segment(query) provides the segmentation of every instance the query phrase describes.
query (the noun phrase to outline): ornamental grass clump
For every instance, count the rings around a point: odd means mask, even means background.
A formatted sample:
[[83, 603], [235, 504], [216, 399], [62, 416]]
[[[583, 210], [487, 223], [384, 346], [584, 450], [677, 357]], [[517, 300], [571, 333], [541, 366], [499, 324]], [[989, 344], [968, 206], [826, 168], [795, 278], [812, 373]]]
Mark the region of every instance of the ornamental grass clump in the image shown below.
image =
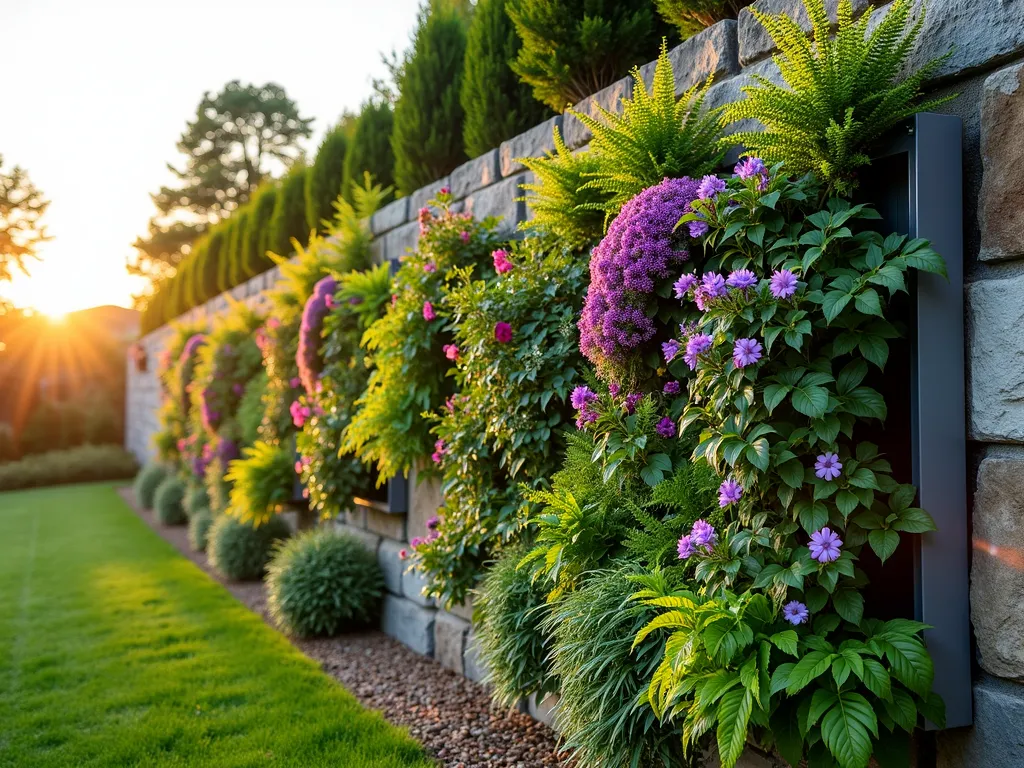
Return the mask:
[[261, 526], [274, 518], [283, 504], [291, 500], [295, 478], [294, 455], [290, 448], [258, 441], [253, 446], [243, 449], [243, 457], [230, 463], [225, 477], [230, 487], [229, 503], [226, 510], [229, 515], [243, 522]]
[[166, 479], [171, 470], [167, 465], [152, 461], [141, 469], [135, 479], [133, 487], [137, 501], [143, 508], [148, 509], [153, 507], [155, 493], [160, 484]]
[[186, 489], [183, 481], [174, 474], [169, 474], [156, 489], [153, 498], [153, 508], [157, 519], [162, 525], [175, 526], [186, 524], [188, 518], [182, 505]]
[[641, 582], [636, 599], [662, 610], [635, 640], [641, 645], [662, 628], [670, 628], [662, 663], [651, 679], [647, 702], [657, 716], [680, 727], [687, 749], [696, 749], [703, 734], [713, 728], [724, 768], [735, 765], [749, 740], [778, 751], [790, 764], [835, 762], [842, 768], [860, 768], [915, 729], [919, 715], [941, 724], [944, 704], [932, 690], [933, 666], [920, 634], [926, 626], [908, 619], [874, 619], [862, 591], [868, 579], [860, 564], [870, 558], [884, 563], [907, 536], [934, 530], [932, 519], [914, 504], [916, 488], [895, 481], [890, 464], [863, 435], [866, 427], [883, 423], [888, 411], [878, 383], [899, 330], [889, 316], [890, 302], [905, 289], [911, 269], [944, 274], [943, 260], [922, 240], [875, 232], [876, 211], [826, 194], [812, 175], [795, 180], [779, 165], [769, 168], [754, 157], [738, 165], [732, 177], [701, 199], [679, 224], [705, 226], [706, 272], [680, 290], [681, 302], [697, 304], [703, 315], [676, 339], [693, 371], [679, 428], [700, 440], [694, 452], [718, 474], [719, 521], [697, 520], [679, 540], [677, 563]]
[[304, 532], [279, 546], [267, 570], [268, 607], [275, 622], [287, 632], [302, 637], [335, 635], [343, 631], [369, 626], [379, 617], [385, 590], [383, 576], [374, 554], [357, 539], [325, 528], [319, 528]]
[[210, 564], [222, 577], [235, 581], [254, 581], [262, 578], [277, 542], [289, 538], [290, 528], [280, 516], [274, 516], [258, 527], [226, 515], [215, 516], [212, 526], [208, 529], [207, 548]]
[[474, 632], [480, 657], [487, 668], [487, 682], [491, 687], [491, 696], [501, 707], [511, 707], [524, 697], [533, 696], [539, 701], [558, 690], [557, 681], [548, 669], [548, 656], [551, 647], [550, 636], [540, 625], [548, 611], [545, 592], [534, 580], [528, 570], [519, 568], [519, 562], [528, 550], [525, 546], [515, 546], [506, 550], [487, 570], [474, 597]]

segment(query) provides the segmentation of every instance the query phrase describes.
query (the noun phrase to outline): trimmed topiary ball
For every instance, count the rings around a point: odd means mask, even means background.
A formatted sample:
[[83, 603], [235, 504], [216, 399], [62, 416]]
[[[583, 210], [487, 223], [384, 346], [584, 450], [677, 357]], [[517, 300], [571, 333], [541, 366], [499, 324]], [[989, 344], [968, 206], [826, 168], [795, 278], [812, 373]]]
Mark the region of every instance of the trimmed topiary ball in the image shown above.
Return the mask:
[[278, 516], [258, 527], [241, 522], [230, 516], [223, 515], [216, 518], [208, 532], [207, 551], [211, 564], [217, 572], [226, 578], [237, 581], [256, 580], [261, 578], [271, 557], [274, 545], [279, 541], [289, 538], [290, 530], [284, 520]]
[[188, 537], [191, 548], [195, 551], [201, 552], [206, 551], [209, 531], [213, 523], [213, 516], [209, 509], [205, 507], [200, 507], [190, 513], [188, 525]]
[[474, 632], [481, 657], [488, 669], [488, 681], [492, 686], [492, 697], [500, 706], [511, 706], [523, 697], [534, 694], [541, 700], [558, 689], [557, 682], [549, 670], [545, 660], [550, 650], [550, 638], [540, 625], [549, 611], [544, 586], [535, 580], [530, 569], [516, 567], [530, 550], [525, 547], [516, 547], [503, 554], [486, 572], [474, 599], [476, 624]]
[[183, 508], [185, 512], [190, 518], [198, 512], [205, 509], [209, 513], [210, 502], [205, 486], [200, 483], [194, 482], [188, 484], [183, 503]]
[[157, 488], [153, 500], [153, 506], [157, 519], [164, 525], [173, 526], [186, 524], [188, 519], [183, 506], [186, 488], [184, 482], [175, 475], [171, 474], [167, 476]]
[[153, 462], [143, 467], [136, 477], [134, 484], [134, 490], [137, 501], [144, 508], [149, 509], [153, 507], [155, 493], [158, 487], [162, 483], [169, 473], [169, 468], [162, 464]]
[[333, 635], [343, 630], [367, 625], [379, 616], [384, 590], [383, 576], [375, 556], [353, 537], [322, 528], [305, 532], [280, 546], [268, 568], [268, 603], [271, 614], [279, 626], [298, 636]]

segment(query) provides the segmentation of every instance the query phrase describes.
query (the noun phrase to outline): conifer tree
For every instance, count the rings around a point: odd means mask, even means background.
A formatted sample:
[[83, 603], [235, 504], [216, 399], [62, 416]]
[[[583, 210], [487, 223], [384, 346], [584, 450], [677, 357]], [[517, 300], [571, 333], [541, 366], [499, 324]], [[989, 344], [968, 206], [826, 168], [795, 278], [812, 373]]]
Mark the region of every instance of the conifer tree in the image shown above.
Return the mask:
[[670, 27], [657, 17], [651, 0], [507, 0], [506, 9], [522, 42], [522, 47], [512, 65], [513, 70], [532, 87], [535, 98], [559, 112], [626, 76], [632, 67], [655, 59], [663, 36], [674, 36]]
[[462, 82], [468, 11], [466, 2], [458, 0], [432, 0], [421, 8], [412, 46], [398, 79], [398, 98], [395, 109], [392, 143], [395, 159], [395, 180], [400, 191], [407, 194], [443, 176], [466, 160], [462, 136], [463, 112], [459, 97]]
[[219, 291], [218, 280], [220, 262], [224, 249], [224, 233], [222, 228], [214, 227], [205, 238], [205, 249], [202, 265], [202, 301], [206, 301], [218, 295]]
[[271, 220], [268, 249], [281, 256], [288, 256], [294, 251], [290, 239], [295, 238], [304, 244], [308, 240], [309, 232], [307, 225], [305, 207], [305, 180], [309, 169], [305, 166], [300, 166], [292, 169], [282, 180]]
[[[364, 104], [356, 121], [345, 159], [342, 192], [346, 200], [352, 201], [352, 187], [361, 185], [365, 172], [370, 173], [375, 182], [386, 188], [394, 184], [394, 171], [395, 159], [391, 144], [394, 116], [391, 102], [385, 94], [377, 94]], [[333, 207], [327, 217], [333, 216]]]
[[350, 114], [336, 127], [326, 134], [318, 149], [315, 159], [306, 175], [305, 186], [305, 198], [306, 230], [324, 231], [322, 220], [331, 220], [334, 210], [332, 204], [341, 192], [343, 184], [345, 162], [353, 128], [354, 119]]
[[226, 291], [233, 287], [231, 280], [231, 261], [234, 257], [233, 252], [237, 228], [235, 219], [232, 217], [216, 225], [223, 232], [223, 244], [218, 264], [217, 285], [220, 292]]
[[231, 286], [236, 286], [245, 281], [248, 277], [245, 273], [244, 264], [249, 222], [252, 206], [248, 204], [237, 211], [232, 218], [234, 225], [229, 272], [229, 282]]
[[511, 66], [521, 47], [521, 42], [506, 11], [506, 0], [478, 0], [468, 31], [463, 80], [460, 99], [465, 115], [463, 132], [466, 153], [471, 157], [476, 157], [496, 147], [503, 141], [545, 120], [549, 113], [533, 96], [530, 87], [518, 78]]
[[265, 255], [269, 247], [270, 224], [276, 204], [278, 189], [276, 184], [262, 186], [255, 195], [252, 211], [252, 217], [248, 231], [245, 258], [245, 270], [248, 277], [260, 274], [271, 267], [274, 263]]
[[676, 27], [684, 40], [723, 19], [736, 19], [740, 9], [750, 4], [753, 0], [654, 0], [656, 8], [664, 21]]

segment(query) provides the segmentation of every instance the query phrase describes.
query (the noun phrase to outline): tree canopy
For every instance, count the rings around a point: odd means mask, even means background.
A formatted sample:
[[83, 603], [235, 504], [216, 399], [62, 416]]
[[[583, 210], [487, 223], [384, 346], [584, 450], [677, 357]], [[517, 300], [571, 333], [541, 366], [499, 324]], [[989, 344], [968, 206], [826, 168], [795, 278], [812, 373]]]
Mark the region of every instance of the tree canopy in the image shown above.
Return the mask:
[[15, 164], [8, 173], [3, 170], [3, 156], [0, 154], [0, 281], [9, 281], [15, 268], [23, 272], [27, 272], [26, 261], [37, 257], [36, 248], [48, 238], [41, 220], [49, 204], [40, 190], [35, 187], [24, 170]]

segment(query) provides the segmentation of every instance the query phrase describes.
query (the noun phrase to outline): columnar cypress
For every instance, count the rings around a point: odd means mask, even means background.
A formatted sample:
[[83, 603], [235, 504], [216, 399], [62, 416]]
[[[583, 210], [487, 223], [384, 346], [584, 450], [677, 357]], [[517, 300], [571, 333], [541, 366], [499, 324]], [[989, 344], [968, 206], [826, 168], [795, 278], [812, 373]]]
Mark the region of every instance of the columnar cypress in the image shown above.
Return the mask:
[[[342, 192], [346, 199], [350, 199], [352, 185], [361, 185], [364, 172], [369, 172], [375, 181], [384, 187], [393, 185], [395, 160], [391, 143], [394, 123], [394, 114], [390, 103], [385, 97], [377, 96], [365, 102], [356, 121], [345, 159]], [[333, 217], [335, 209], [331, 208], [329, 216]]]
[[345, 161], [350, 143], [348, 127], [339, 126], [327, 133], [319, 147], [315, 159], [306, 176], [305, 183], [305, 201], [306, 229], [323, 231], [322, 220], [333, 218], [334, 210], [332, 205], [342, 190], [343, 184]]
[[529, 85], [520, 80], [510, 66], [521, 48], [521, 42], [506, 11], [506, 0], [478, 0], [468, 31], [463, 80], [460, 99], [465, 115], [463, 130], [466, 153], [472, 158], [498, 146], [501, 142], [544, 120], [550, 113], [533, 96]]
[[234, 223], [232, 244], [230, 252], [229, 273], [229, 282], [232, 287], [238, 285], [247, 279], [244, 267], [244, 263], [251, 207], [247, 204], [235, 212], [232, 218]]
[[231, 261], [233, 257], [233, 248], [235, 244], [235, 237], [237, 228], [234, 216], [217, 225], [223, 234], [223, 243], [218, 266], [217, 281], [218, 291], [223, 292], [233, 287], [231, 280]]
[[656, 59], [662, 37], [672, 33], [672, 29], [656, 16], [651, 0], [507, 0], [506, 9], [523, 44], [511, 68], [533, 89], [534, 97], [557, 111], [561, 111], [622, 78], [632, 67]]
[[304, 165], [291, 170], [282, 180], [270, 224], [267, 249], [281, 256], [288, 256], [294, 251], [290, 241], [293, 237], [304, 244], [308, 241], [309, 230], [307, 226], [305, 207], [305, 180], [308, 170]]
[[218, 279], [221, 260], [225, 252], [224, 232], [222, 227], [214, 227], [210, 232], [206, 244], [202, 271], [203, 299], [205, 301], [218, 295], [219, 291]]
[[411, 51], [407, 57], [398, 82], [399, 95], [395, 108], [392, 142], [395, 158], [395, 179], [400, 192], [407, 194], [443, 176], [466, 160], [462, 137], [463, 111], [459, 99], [462, 81], [466, 38], [467, 4], [454, 0], [433, 0], [421, 8]]
[[273, 262], [266, 256], [270, 241], [270, 225], [276, 205], [277, 191], [277, 186], [269, 183], [258, 190], [253, 205], [251, 222], [248, 231], [246, 251], [245, 271], [248, 277], [260, 274], [273, 266]]

